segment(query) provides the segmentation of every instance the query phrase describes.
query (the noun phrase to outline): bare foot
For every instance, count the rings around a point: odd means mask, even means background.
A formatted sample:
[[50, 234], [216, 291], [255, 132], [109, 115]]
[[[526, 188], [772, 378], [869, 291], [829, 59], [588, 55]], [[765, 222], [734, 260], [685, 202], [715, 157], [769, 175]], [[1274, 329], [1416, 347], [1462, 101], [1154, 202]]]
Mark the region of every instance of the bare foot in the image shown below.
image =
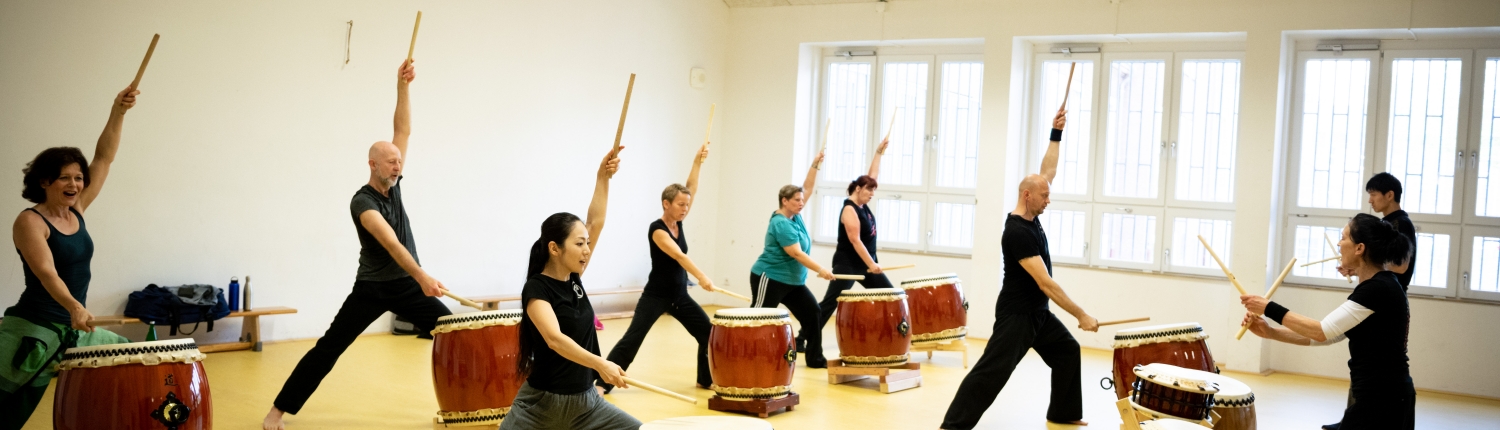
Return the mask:
[[1066, 422], [1049, 421], [1049, 422], [1066, 425], [1082, 426], [1086, 426], [1090, 425], [1087, 422], [1079, 420], [1076, 421]]
[[263, 430], [284, 430], [285, 426], [282, 419], [284, 412], [273, 406], [263, 420]]

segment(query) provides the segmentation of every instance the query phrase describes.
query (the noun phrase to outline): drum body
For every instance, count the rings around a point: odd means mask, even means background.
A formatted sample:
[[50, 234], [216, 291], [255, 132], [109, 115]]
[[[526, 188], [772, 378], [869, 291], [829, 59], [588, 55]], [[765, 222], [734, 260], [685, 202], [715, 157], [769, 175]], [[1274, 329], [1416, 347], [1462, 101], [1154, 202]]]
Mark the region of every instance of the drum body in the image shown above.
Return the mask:
[[198, 350], [192, 339], [182, 339], [125, 344], [72, 348], [65, 350], [60, 366], [54, 401], [54, 428], [67, 430], [160, 429], [198, 430], [212, 428], [212, 398], [207, 377], [201, 362], [206, 356]]
[[645, 423], [638, 429], [643, 430], [701, 430], [705, 429], [724, 430], [773, 430], [772, 426], [766, 420], [744, 417], [718, 416], [692, 416], [658, 420]]
[[844, 290], [838, 298], [837, 321], [837, 338], [840, 350], [840, 359], [846, 367], [891, 367], [905, 364], [909, 358], [911, 326], [905, 292], [899, 289]]
[[900, 284], [907, 296], [911, 322], [911, 344], [916, 345], [946, 343], [962, 339], [966, 336], [967, 313], [968, 305], [963, 293], [960, 280], [956, 274], [944, 274], [905, 280]]
[[520, 377], [517, 367], [519, 353], [521, 310], [497, 310], [444, 316], [439, 318], [433, 331], [432, 368], [434, 387], [440, 410], [438, 414], [445, 424], [498, 424], [508, 413], [524, 379]]
[[1215, 395], [1213, 411], [1221, 417], [1214, 422], [1214, 430], [1257, 430], [1257, 422], [1255, 406], [1255, 397], [1250, 387], [1242, 382], [1223, 375], [1205, 372], [1198, 372], [1202, 378], [1215, 384], [1219, 390]]
[[1195, 422], [1209, 418], [1209, 412], [1213, 406], [1214, 396], [1218, 391], [1217, 384], [1204, 379], [1193, 370], [1159, 363], [1136, 366], [1133, 371], [1137, 377], [1131, 397], [1132, 404], [1140, 411], [1155, 418], [1175, 418]]
[[1205, 341], [1207, 337], [1197, 322], [1143, 327], [1118, 331], [1115, 336], [1114, 344], [1113, 377], [1118, 399], [1127, 397], [1136, 378], [1132, 369], [1137, 365], [1160, 363], [1191, 369], [1213, 372], [1216, 368], [1211, 354]]
[[777, 399], [790, 395], [796, 353], [790, 317], [786, 310], [772, 308], [732, 308], [716, 310], [713, 316], [708, 353], [711, 376], [714, 382], [711, 388], [721, 399], [737, 401]]

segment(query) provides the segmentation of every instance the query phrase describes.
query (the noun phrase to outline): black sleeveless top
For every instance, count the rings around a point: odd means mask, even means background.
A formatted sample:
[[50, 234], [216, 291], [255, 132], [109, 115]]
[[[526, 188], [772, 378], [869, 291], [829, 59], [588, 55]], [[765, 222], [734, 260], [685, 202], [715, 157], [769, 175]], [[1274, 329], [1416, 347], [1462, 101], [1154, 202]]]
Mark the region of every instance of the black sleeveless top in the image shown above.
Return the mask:
[[[849, 199], [845, 199], [843, 203], [844, 207], [852, 207], [860, 222], [859, 231], [859, 238], [873, 261], [878, 262], [876, 251], [876, 236], [877, 232], [876, 221], [868, 204], [862, 207], [856, 204]], [[851, 243], [842, 220], [841, 209], [839, 227], [837, 231], [837, 244], [833, 259], [834, 265], [849, 266], [862, 270], [868, 269], [868, 268]]]
[[[79, 223], [79, 231], [66, 236], [42, 216], [50, 231], [47, 241], [56, 273], [66, 286], [74, 299], [86, 305], [88, 288], [91, 277], [90, 262], [95, 249], [82, 214], [69, 207]], [[22, 263], [25, 287], [16, 305], [6, 310], [4, 315], [20, 317], [34, 323], [49, 322], [67, 325], [71, 323], [71, 314], [50, 295], [22, 256]], [[41, 212], [28, 208], [34, 212], [41, 216]]]
[[[523, 309], [534, 299], [549, 303], [556, 317], [559, 330], [585, 350], [595, 355], [601, 354], [594, 323], [595, 313], [578, 274], [572, 274], [568, 281], [557, 280], [542, 274], [537, 274], [528, 279], [523, 286], [522, 297]], [[593, 388], [597, 374], [591, 369], [568, 359], [549, 347], [532, 320], [528, 312], [524, 312], [520, 326], [521, 342], [529, 348], [532, 354], [532, 370], [526, 381], [534, 388], [556, 394], [568, 395], [577, 394]]]
[[[681, 264], [659, 248], [653, 238], [655, 232], [659, 230], [664, 231], [671, 237], [671, 232], [663, 220], [658, 219], [650, 224], [648, 231], [648, 242], [651, 264], [651, 270], [643, 294], [655, 297], [666, 298], [675, 298], [685, 293], [688, 282], [688, 276]], [[677, 236], [672, 239], [683, 253], [687, 253], [688, 247], [681, 221], [676, 222]]]

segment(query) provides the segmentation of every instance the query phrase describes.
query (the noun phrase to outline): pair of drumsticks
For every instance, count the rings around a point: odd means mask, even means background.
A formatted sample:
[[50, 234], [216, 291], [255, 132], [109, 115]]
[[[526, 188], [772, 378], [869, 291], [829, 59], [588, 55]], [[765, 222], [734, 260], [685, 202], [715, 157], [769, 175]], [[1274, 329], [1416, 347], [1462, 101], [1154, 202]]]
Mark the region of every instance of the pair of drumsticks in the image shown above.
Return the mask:
[[[1236, 276], [1231, 272], [1204, 238], [1199, 234], [1198, 238], [1232, 284], [1241, 295], [1249, 295], [1238, 281]], [[1268, 299], [1272, 297], [1295, 265], [1297, 258], [1292, 258], [1267, 291], [1264, 297]], [[1249, 325], [1245, 323], [1236, 334], [1236, 340], [1241, 339], [1248, 329]]]

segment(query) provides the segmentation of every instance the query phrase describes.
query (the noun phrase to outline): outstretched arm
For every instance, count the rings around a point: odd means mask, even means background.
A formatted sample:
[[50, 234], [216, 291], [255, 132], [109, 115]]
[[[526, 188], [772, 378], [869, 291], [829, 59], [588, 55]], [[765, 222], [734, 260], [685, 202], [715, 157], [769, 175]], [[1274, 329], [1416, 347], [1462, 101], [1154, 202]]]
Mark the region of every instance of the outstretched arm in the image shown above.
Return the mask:
[[[709, 154], [709, 142], [705, 142], [700, 148], [694, 159], [694, 163], [691, 168], [690, 173], [685, 185], [688, 189], [690, 194], [695, 202], [698, 196], [697, 189], [701, 167]], [[691, 208], [691, 201], [688, 207]]]
[[654, 244], [666, 254], [677, 262], [690, 274], [697, 279], [701, 287], [707, 291], [713, 291], [714, 287], [709, 276], [693, 263], [693, 261], [682, 251], [665, 230], [655, 230], [652, 234], [651, 238]]
[[66, 285], [57, 274], [52, 253], [48, 246], [46, 235], [50, 232], [41, 216], [27, 211], [18, 216], [13, 226], [13, 236], [16, 248], [23, 258], [23, 262], [37, 277], [50, 297], [70, 313], [72, 328], [84, 331], [93, 331], [87, 323], [95, 318], [83, 304], [74, 298]]
[[1053, 129], [1056, 130], [1052, 133], [1055, 138], [1051, 138], [1049, 144], [1042, 161], [1040, 175], [1044, 177], [1049, 184], [1052, 182], [1056, 175], [1060, 149], [1060, 135], [1065, 126], [1066, 121], [1065, 116], [1067, 111], [1059, 109], [1053, 121]]
[[616, 364], [589, 351], [561, 332], [555, 313], [550, 304], [543, 300], [531, 299], [525, 306], [528, 315], [549, 348], [565, 358], [578, 364], [595, 370], [606, 383], [624, 388], [629, 388], [624, 379], [626, 372]]
[[873, 179], [878, 179], [879, 171], [883, 154], [887, 149], [889, 142], [888, 135], [880, 144], [877, 148], [872, 160], [868, 173], [868, 175]]
[[397, 94], [397, 103], [394, 116], [394, 135], [391, 142], [401, 151], [403, 164], [407, 153], [408, 143], [411, 132], [410, 104], [408, 94], [409, 83], [415, 80], [415, 70], [410, 60], [404, 60], [398, 71]]
[[833, 280], [833, 274], [822, 267], [807, 254], [802, 251], [799, 244], [794, 244], [783, 247], [783, 251], [810, 270], [816, 273], [818, 277], [827, 280]]
[[141, 93], [130, 86], [117, 94], [114, 100], [106, 126], [97, 141], [94, 155], [89, 164], [90, 184], [81, 193], [76, 208], [81, 213], [85, 212], [100, 192], [108, 176], [118, 148], [122, 132], [124, 116], [127, 111], [135, 105], [136, 97]]
[[359, 219], [361, 224], [382, 246], [391, 256], [395, 262], [419, 283], [425, 295], [432, 297], [440, 297], [446, 289], [443, 284], [428, 274], [424, 270], [397, 237], [394, 231], [381, 215], [376, 210], [366, 210], [360, 214]]
[[1027, 272], [1036, 281], [1042, 292], [1066, 311], [1078, 319], [1080, 328], [1086, 331], [1098, 331], [1098, 321], [1080, 308], [1050, 276], [1040, 256], [1034, 256], [1021, 260], [1021, 265]]
[[619, 168], [620, 162], [618, 154], [624, 147], [620, 146], [612, 149], [601, 162], [596, 178], [596, 186], [586, 217], [585, 223], [589, 231], [590, 247], [597, 252], [601, 233], [605, 223], [610, 180]]

